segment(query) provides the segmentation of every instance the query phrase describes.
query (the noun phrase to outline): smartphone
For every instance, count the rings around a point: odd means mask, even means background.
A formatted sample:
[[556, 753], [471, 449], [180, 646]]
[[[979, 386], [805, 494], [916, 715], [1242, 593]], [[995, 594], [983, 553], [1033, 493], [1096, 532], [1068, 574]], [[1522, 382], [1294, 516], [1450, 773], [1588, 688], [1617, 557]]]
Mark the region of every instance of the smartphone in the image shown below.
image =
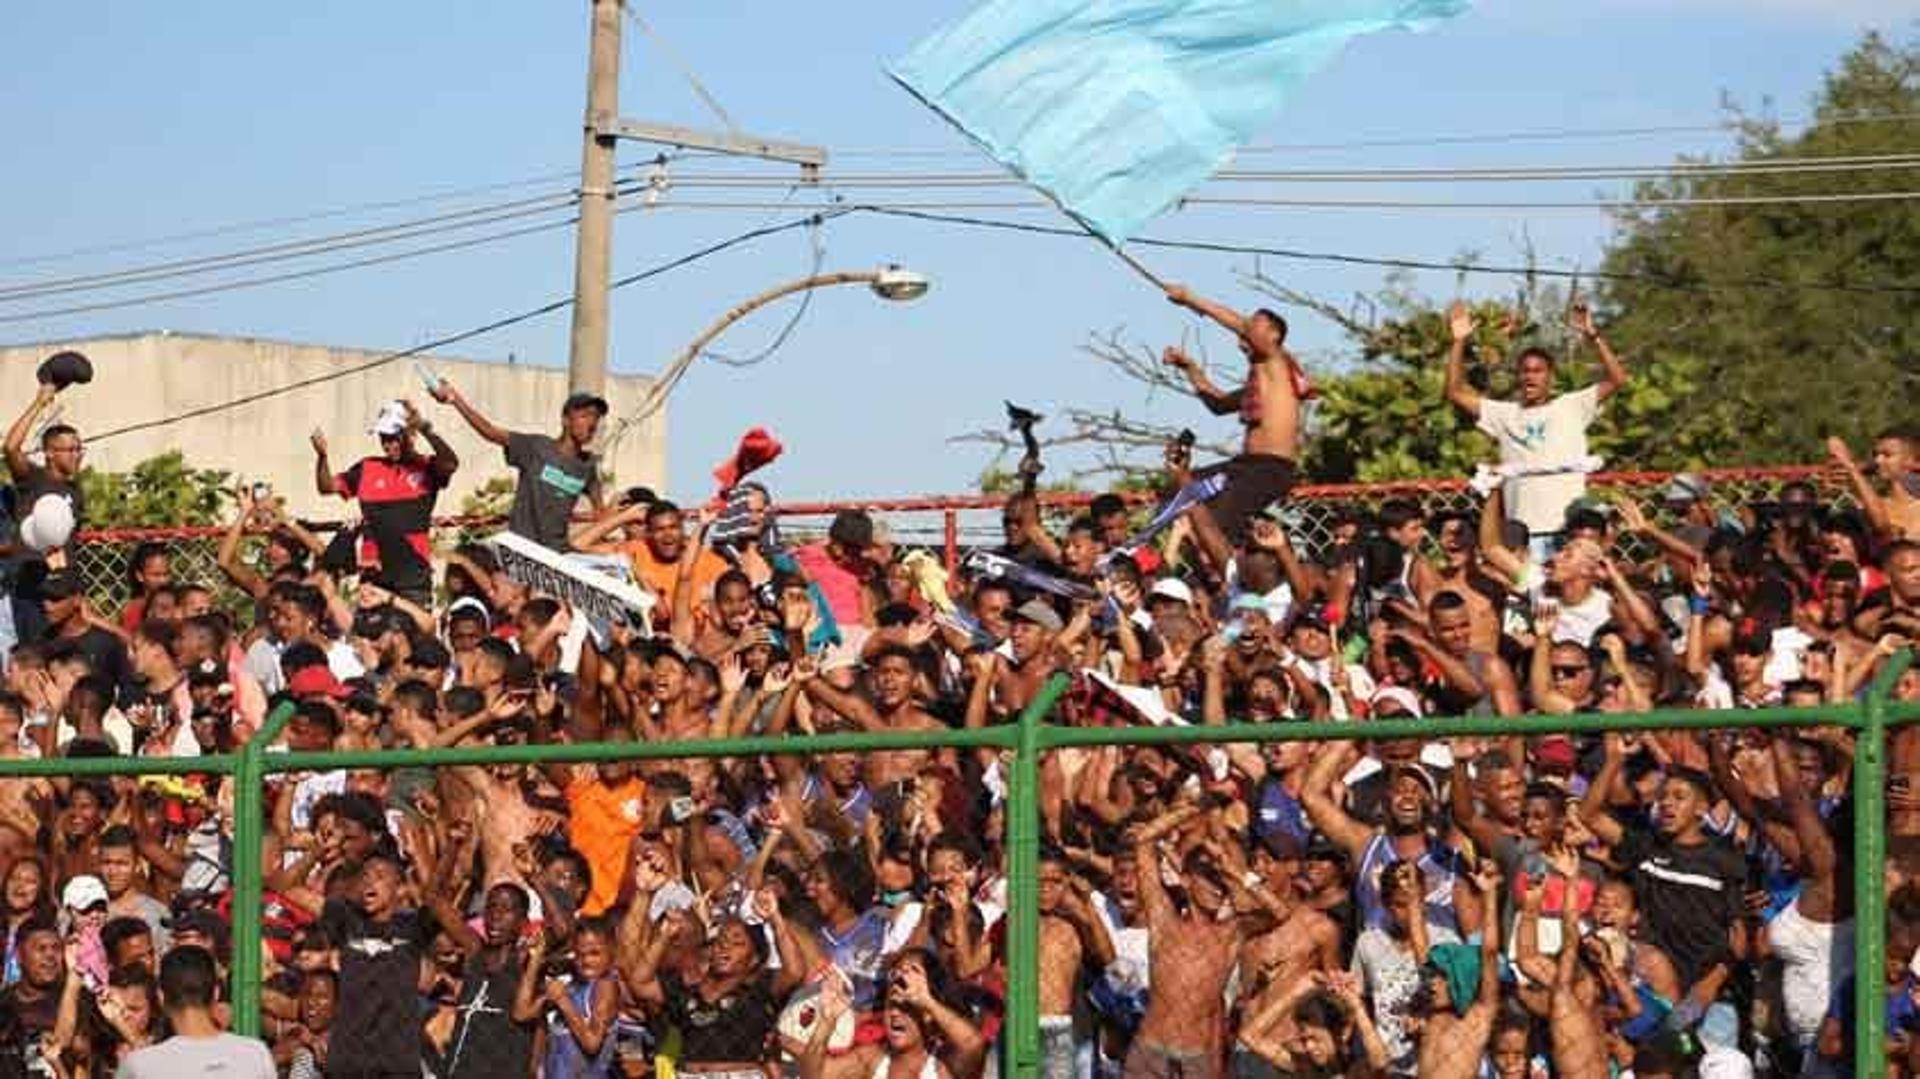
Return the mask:
[[696, 806], [694, 800], [689, 796], [677, 796], [670, 801], [668, 807], [668, 816], [670, 821], [676, 824], [683, 823], [691, 818], [696, 813]]

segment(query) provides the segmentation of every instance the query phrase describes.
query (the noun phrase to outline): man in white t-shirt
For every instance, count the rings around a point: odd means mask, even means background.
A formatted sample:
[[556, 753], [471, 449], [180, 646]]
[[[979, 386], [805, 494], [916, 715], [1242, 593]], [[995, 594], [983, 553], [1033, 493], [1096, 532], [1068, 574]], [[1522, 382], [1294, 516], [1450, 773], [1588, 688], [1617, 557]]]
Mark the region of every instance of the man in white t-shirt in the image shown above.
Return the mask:
[[117, 1073], [118, 1079], [190, 1079], [197, 1076], [217, 1076], [223, 1079], [274, 1079], [276, 1070], [270, 1053], [260, 1041], [223, 1032], [211, 1012], [219, 975], [212, 955], [201, 947], [183, 946], [170, 950], [160, 964], [160, 994], [174, 1036], [159, 1044], [135, 1051], [122, 1062]]
[[1588, 456], [1587, 431], [1601, 404], [1627, 382], [1629, 374], [1598, 331], [1585, 304], [1575, 303], [1569, 321], [1575, 332], [1594, 346], [1602, 366], [1602, 379], [1570, 394], [1552, 395], [1557, 364], [1553, 356], [1537, 346], [1522, 351], [1517, 360], [1518, 401], [1487, 400], [1466, 380], [1465, 361], [1477, 325], [1467, 305], [1456, 302], [1448, 312], [1452, 342], [1446, 363], [1445, 392], [1448, 400], [1475, 419], [1479, 428], [1497, 441], [1501, 465], [1543, 470], [1546, 474], [1513, 477], [1505, 481], [1504, 496], [1508, 514], [1526, 525], [1535, 537], [1561, 532], [1567, 506], [1585, 492], [1585, 476], [1575, 466]]

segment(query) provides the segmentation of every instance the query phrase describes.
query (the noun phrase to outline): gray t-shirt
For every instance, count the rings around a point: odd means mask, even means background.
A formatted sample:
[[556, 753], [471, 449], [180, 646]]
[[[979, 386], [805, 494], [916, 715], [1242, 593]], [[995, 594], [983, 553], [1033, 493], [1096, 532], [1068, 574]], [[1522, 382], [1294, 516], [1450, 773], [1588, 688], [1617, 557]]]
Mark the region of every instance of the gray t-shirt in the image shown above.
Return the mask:
[[548, 436], [517, 432], [510, 434], [504, 453], [507, 463], [517, 469], [517, 484], [508, 529], [558, 552], [569, 551], [568, 528], [573, 508], [581, 497], [597, 495], [599, 484], [596, 457], [571, 457], [561, 454], [555, 439]]
[[176, 1036], [158, 1045], [135, 1051], [124, 1060], [117, 1071], [117, 1079], [179, 1079], [183, 1077], [212, 1076], [221, 1079], [275, 1079], [276, 1070], [267, 1048], [260, 1041], [222, 1032], [216, 1036], [196, 1038]]

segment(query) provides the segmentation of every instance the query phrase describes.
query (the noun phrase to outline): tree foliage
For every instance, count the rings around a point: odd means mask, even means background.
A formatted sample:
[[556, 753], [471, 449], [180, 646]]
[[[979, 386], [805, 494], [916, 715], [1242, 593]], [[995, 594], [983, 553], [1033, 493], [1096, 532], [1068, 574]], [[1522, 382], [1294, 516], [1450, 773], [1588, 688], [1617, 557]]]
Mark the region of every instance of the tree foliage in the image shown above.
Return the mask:
[[[1869, 168], [1864, 170], [1691, 175], [1641, 186], [1639, 196], [1655, 204], [1620, 215], [1604, 269], [1639, 279], [1607, 281], [1601, 289], [1617, 344], [1645, 365], [1683, 369], [1690, 374], [1667, 433], [1676, 445], [1650, 447], [1646, 464], [1686, 464], [1709, 460], [1774, 463], [1812, 460], [1825, 435], [1840, 434], [1857, 442], [1908, 414], [1920, 383], [1920, 293], [1885, 290], [1884, 285], [1920, 285], [1920, 203], [1915, 200], [1715, 205], [1659, 205], [1679, 199], [1889, 192], [1913, 188], [1910, 170]], [[1814, 102], [1814, 123], [1791, 138], [1771, 122], [1743, 121], [1739, 160], [1761, 164], [1797, 158], [1910, 154], [1920, 151], [1920, 125], [1887, 120], [1920, 112], [1920, 47], [1899, 47], [1871, 33], [1830, 72]], [[1757, 281], [1781, 282], [1778, 288], [1732, 287]]]
[[98, 529], [211, 525], [217, 523], [231, 494], [233, 476], [224, 470], [190, 468], [180, 450], [171, 450], [142, 461], [126, 472], [108, 472], [85, 468], [77, 479], [86, 505], [86, 527]]

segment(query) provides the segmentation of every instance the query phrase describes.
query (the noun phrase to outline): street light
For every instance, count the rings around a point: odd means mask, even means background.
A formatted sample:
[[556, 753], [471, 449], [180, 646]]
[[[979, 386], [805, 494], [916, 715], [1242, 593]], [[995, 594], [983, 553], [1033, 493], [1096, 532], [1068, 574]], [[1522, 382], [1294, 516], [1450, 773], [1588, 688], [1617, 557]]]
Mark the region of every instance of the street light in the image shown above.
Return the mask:
[[924, 296], [930, 288], [929, 277], [893, 263], [872, 271], [846, 271], [814, 275], [786, 283], [767, 290], [733, 307], [694, 339], [658, 377], [637, 409], [621, 421], [607, 442], [606, 452], [610, 452], [629, 428], [646, 420], [663, 406], [667, 397], [707, 345], [733, 324], [758, 309], [783, 297], [821, 287], [855, 284], [866, 284], [876, 296], [891, 302], [910, 302]]

